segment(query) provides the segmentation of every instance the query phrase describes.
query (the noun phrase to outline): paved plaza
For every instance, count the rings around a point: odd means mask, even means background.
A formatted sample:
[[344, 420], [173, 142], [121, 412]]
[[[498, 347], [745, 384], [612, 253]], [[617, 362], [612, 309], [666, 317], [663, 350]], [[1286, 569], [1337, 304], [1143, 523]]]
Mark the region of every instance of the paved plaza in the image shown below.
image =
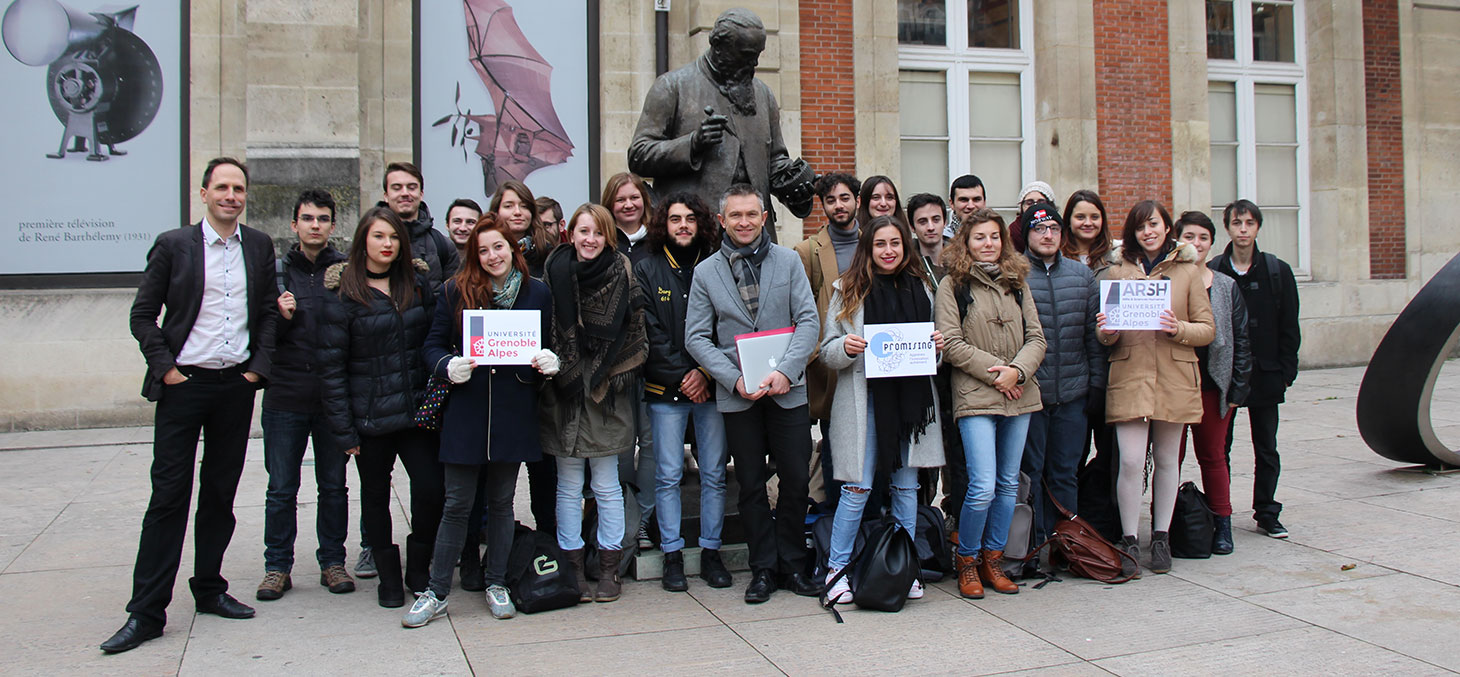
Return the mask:
[[[1367, 449], [1356, 431], [1354, 405], [1362, 368], [1303, 371], [1282, 412], [1280, 443], [1284, 465], [1278, 496], [1291, 537], [1279, 542], [1258, 533], [1250, 517], [1251, 453], [1243, 417], [1233, 455], [1236, 554], [1204, 560], [1177, 560], [1172, 572], [1113, 587], [1073, 578], [1015, 595], [963, 601], [950, 581], [930, 585], [926, 597], [895, 614], [852, 610], [840, 626], [811, 600], [780, 591], [767, 605], [748, 606], [740, 600], [749, 575], [739, 571], [734, 588], [714, 591], [693, 577], [688, 595], [663, 592], [656, 581], [627, 583], [621, 601], [493, 621], [480, 594], [457, 591], [450, 597], [450, 616], [413, 631], [399, 627], [402, 611], [377, 607], [374, 581], [363, 581], [354, 594], [332, 595], [315, 583], [312, 476], [305, 472], [293, 591], [277, 602], [255, 602], [252, 594], [263, 573], [262, 536], [266, 479], [261, 441], [253, 438], [236, 505], [238, 525], [223, 569], [236, 597], [259, 610], [256, 619], [242, 621], [195, 615], [187, 586], [193, 548], [189, 537], [165, 635], [128, 653], [107, 657], [96, 647], [123, 623], [140, 523], [149, 494], [150, 427], [0, 434], [0, 645], [0, 674], [232, 675], [237, 674], [791, 674], [985, 674], [1039, 671], [1052, 674], [1432, 674], [1460, 670], [1460, 476], [1406, 472]], [[1460, 447], [1460, 362], [1451, 361], [1441, 375], [1432, 412], [1441, 439]], [[405, 477], [397, 471], [396, 541], [403, 542]], [[358, 504], [351, 505], [353, 564]], [[1183, 475], [1197, 479], [1195, 458], [1188, 458]], [[350, 470], [352, 504], [359, 498], [354, 470]], [[518, 515], [529, 516], [520, 490]]]

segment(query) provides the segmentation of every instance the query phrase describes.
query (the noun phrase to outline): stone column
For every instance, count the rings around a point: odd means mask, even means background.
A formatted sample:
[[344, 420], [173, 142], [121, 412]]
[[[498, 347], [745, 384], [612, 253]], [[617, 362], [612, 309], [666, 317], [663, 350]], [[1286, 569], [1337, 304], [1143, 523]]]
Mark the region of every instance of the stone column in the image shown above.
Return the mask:
[[1170, 85], [1172, 145], [1172, 191], [1170, 210], [1175, 215], [1187, 210], [1210, 211], [1211, 201], [1210, 164], [1210, 131], [1207, 74], [1207, 40], [1204, 8], [1202, 4], [1181, 0], [1168, 0], [1167, 7], [1169, 34]]
[[1035, 103], [1035, 177], [1048, 183], [1056, 192], [1056, 206], [1063, 209], [1063, 198], [1077, 189], [1098, 189], [1098, 158], [1095, 85], [1093, 11], [1089, 2], [1077, 0], [1052, 0], [1034, 4]]

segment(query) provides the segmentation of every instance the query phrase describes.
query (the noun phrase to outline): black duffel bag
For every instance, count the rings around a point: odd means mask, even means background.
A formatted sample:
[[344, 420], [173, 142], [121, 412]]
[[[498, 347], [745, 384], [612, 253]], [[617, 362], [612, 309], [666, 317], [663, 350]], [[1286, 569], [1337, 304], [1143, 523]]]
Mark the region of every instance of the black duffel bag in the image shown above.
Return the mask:
[[580, 597], [573, 568], [558, 546], [555, 535], [536, 531], [519, 524], [516, 528], [507, 566], [506, 581], [512, 601], [517, 610], [527, 613], [533, 613], [576, 606]]

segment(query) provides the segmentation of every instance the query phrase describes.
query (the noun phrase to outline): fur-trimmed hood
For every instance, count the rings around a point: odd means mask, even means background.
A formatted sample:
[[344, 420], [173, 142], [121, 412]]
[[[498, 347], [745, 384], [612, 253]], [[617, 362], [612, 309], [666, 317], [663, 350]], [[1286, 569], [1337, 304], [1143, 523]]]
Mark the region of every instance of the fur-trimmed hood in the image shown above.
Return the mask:
[[[1199, 259], [1195, 247], [1188, 243], [1178, 241], [1173, 257], [1175, 262], [1194, 263]], [[1107, 262], [1113, 265], [1118, 265], [1124, 261], [1123, 253], [1123, 243], [1118, 240], [1113, 242], [1111, 248], [1106, 255]]]
[[[333, 265], [326, 269], [324, 280], [324, 287], [332, 291], [337, 291], [340, 287], [343, 270], [348, 266], [348, 262], [341, 262]], [[429, 273], [430, 269], [429, 264], [421, 258], [416, 258], [412, 260], [413, 267], [420, 273]]]

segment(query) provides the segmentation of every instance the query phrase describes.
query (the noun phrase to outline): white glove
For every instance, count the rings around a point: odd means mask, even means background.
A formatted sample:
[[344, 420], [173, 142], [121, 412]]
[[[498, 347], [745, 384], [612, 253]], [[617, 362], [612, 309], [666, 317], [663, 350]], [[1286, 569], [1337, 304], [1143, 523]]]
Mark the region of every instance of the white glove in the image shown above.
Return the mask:
[[447, 372], [449, 380], [454, 384], [461, 384], [467, 382], [471, 377], [472, 370], [475, 364], [473, 358], [460, 356], [450, 358], [448, 363]]
[[546, 376], [552, 376], [557, 374], [560, 369], [559, 359], [552, 351], [544, 349], [535, 354], [533, 358], [533, 364], [538, 368], [540, 372]]

